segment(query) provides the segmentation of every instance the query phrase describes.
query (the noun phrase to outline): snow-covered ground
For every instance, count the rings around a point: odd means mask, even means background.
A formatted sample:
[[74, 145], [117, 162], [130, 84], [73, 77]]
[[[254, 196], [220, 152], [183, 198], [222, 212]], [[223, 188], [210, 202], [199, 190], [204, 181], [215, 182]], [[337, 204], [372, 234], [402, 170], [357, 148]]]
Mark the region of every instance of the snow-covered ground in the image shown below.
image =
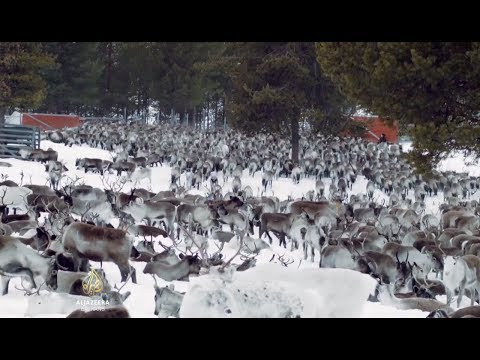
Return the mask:
[[[375, 281], [367, 275], [343, 269], [318, 269], [318, 253], [314, 263], [303, 260], [303, 253], [301, 249], [292, 252], [279, 246], [275, 239], [270, 249], [263, 250], [257, 258], [257, 266], [244, 272], [237, 272], [225, 281], [211, 275], [203, 275], [188, 282], [174, 281], [175, 290], [185, 292], [192, 288], [192, 292], [187, 293], [181, 312], [182, 316], [223, 316], [228, 317], [243, 316], [260, 317], [285, 315], [281, 305], [287, 303], [298, 310], [296, 314], [305, 317], [425, 317], [427, 313], [416, 310], [400, 310], [377, 303], [367, 302], [368, 295], [374, 291]], [[130, 291], [131, 295], [124, 304], [132, 317], [155, 317], [154, 282], [150, 275], [143, 274], [144, 262], [131, 262], [137, 271], [137, 285], [129, 281], [121, 292]], [[51, 148], [58, 151], [60, 161], [64, 162], [68, 169], [67, 175], [71, 178], [83, 177], [85, 184], [103, 188], [101, 175], [75, 170], [75, 158], [88, 157], [111, 160], [111, 154], [107, 151], [81, 146], [68, 147], [42, 140], [41, 149]], [[48, 184], [44, 165], [13, 159], [3, 159], [13, 167], [0, 167], [1, 177], [25, 184]], [[25, 317], [29, 301], [33, 304], [35, 295], [28, 297], [14, 287], [20, 285], [20, 280], [16, 278], [11, 281], [8, 295], [0, 297], [0, 317]], [[315, 179], [302, 179], [298, 186], [289, 179], [281, 178], [273, 181], [273, 186], [268, 195], [273, 195], [283, 200], [289, 197], [299, 198], [314, 187]], [[126, 192], [133, 187], [143, 187], [153, 192], [169, 189], [170, 167], [152, 167], [152, 181], [145, 180], [140, 183], [127, 183], [122, 191]], [[480, 169], [476, 166], [467, 167], [460, 158], [456, 157], [441, 164], [441, 170], [471, 171], [478, 174]], [[103, 268], [111, 285], [120, 284], [120, 272], [114, 263], [103, 263]], [[250, 185], [254, 191], [260, 193], [261, 173], [257, 172], [253, 178], [245, 170], [241, 186]], [[427, 212], [434, 213], [443, 199], [439, 196], [426, 199]], [[359, 176], [350, 193], [365, 193], [367, 181], [364, 177]], [[254, 296], [245, 303], [240, 302], [230, 295], [234, 288]], [[225, 258], [230, 258], [238, 249], [238, 243], [233, 239], [223, 250]], [[211, 307], [211, 294], [217, 294], [230, 309]], [[53, 307], [49, 312], [39, 313], [37, 317], [64, 317], [69, 313], [58, 313]], [[286, 268], [276, 260], [279, 255], [294, 261]], [[379, 202], [387, 196], [377, 189], [373, 197]], [[225, 191], [231, 190], [230, 180], [224, 184], [221, 175], [219, 180]], [[208, 252], [213, 253], [216, 249], [214, 241], [210, 239]], [[261, 298], [262, 291], [272, 294], [272, 298]], [[164, 286], [169, 283], [157, 278], [158, 286]], [[201, 189], [190, 191], [195, 194], [205, 192]], [[327, 195], [329, 182], [328, 178], [325, 182]], [[157, 251], [163, 250], [156, 241]], [[91, 263], [96, 267], [100, 267], [100, 263]], [[168, 241], [161, 240], [168, 246]], [[270, 261], [275, 253], [274, 261]]]

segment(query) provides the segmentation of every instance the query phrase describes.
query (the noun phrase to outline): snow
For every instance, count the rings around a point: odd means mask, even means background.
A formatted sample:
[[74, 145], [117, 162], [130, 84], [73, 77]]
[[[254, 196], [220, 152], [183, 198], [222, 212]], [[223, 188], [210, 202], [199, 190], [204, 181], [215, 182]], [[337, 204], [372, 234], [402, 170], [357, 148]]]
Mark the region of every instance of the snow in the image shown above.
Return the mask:
[[[288, 316], [315, 317], [425, 317], [427, 313], [415, 310], [398, 310], [392, 307], [365, 301], [375, 288], [376, 282], [368, 276], [354, 271], [339, 269], [318, 269], [318, 252], [315, 256], [315, 263], [303, 259], [303, 249], [292, 251], [278, 246], [278, 240], [274, 238], [273, 244], [261, 251], [257, 258], [257, 266], [246, 271], [232, 274], [220, 274], [216, 272], [191, 278], [190, 282], [174, 281], [176, 291], [187, 292], [179, 315], [186, 317], [269, 317]], [[130, 290], [131, 294], [124, 304], [132, 317], [155, 317], [154, 281], [151, 275], [143, 274], [145, 263], [131, 262], [137, 272], [137, 285], [130, 281], [123, 287], [122, 293]], [[100, 188], [104, 188], [100, 175], [76, 170], [75, 158], [88, 157], [112, 160], [110, 152], [85, 146], [67, 146], [42, 140], [41, 149], [51, 148], [58, 151], [59, 158], [69, 170], [67, 174], [70, 178], [81, 177], [84, 183]], [[53, 305], [47, 310], [34, 309], [34, 295], [27, 297], [13, 286], [20, 287], [20, 278], [13, 278], [11, 282], [8, 295], [0, 296], [0, 317], [25, 317], [28, 310], [33, 317], [65, 317], [71, 309], [57, 310]], [[13, 159], [3, 159], [13, 167], [0, 167], [1, 177], [24, 184], [48, 184], [48, 177], [43, 164]], [[315, 179], [303, 179], [296, 186], [291, 179], [280, 178], [273, 181], [273, 186], [263, 195], [273, 195], [284, 201], [287, 197], [300, 198], [308, 191], [315, 189]], [[169, 189], [170, 168], [165, 165], [151, 168], [151, 182], [142, 180], [142, 186], [153, 192]], [[241, 178], [243, 187], [250, 184], [256, 196], [261, 194], [261, 171], [250, 177], [247, 169]], [[478, 171], [478, 166], [468, 167], [457, 156], [441, 164], [442, 169]], [[103, 263], [103, 269], [110, 284], [120, 284], [120, 272], [114, 263]], [[428, 213], [434, 214], [443, 199], [441, 194], [426, 200]], [[349, 194], [366, 192], [367, 179], [360, 175]], [[228, 259], [239, 249], [235, 238], [223, 248], [224, 257]], [[225, 191], [230, 191], [232, 178], [226, 181], [219, 175], [219, 181]], [[376, 201], [388, 200], [387, 196], [377, 189], [374, 194]], [[208, 239], [209, 254], [213, 253], [218, 247], [214, 240]], [[288, 267], [283, 266], [278, 260], [280, 256], [293, 261]], [[128, 181], [122, 191], [126, 192], [139, 184]], [[330, 179], [324, 179], [326, 192], [328, 197]], [[157, 277], [158, 287], [170, 284]], [[192, 194], [205, 194], [201, 186], [200, 190], [191, 190]], [[156, 240], [155, 247], [158, 252], [163, 250]], [[107, 180], [116, 180], [116, 175], [109, 175]], [[100, 269], [100, 263], [90, 262], [95, 267]], [[161, 241], [168, 246], [169, 239]], [[186, 181], [183, 174], [180, 181]], [[49, 293], [43, 289], [42, 295]], [[408, 144], [404, 144], [404, 148], [408, 149]], [[240, 259], [233, 262], [239, 264]], [[246, 294], [249, 301], [244, 300]]]
[[279, 266], [275, 264], [262, 264], [243, 272], [227, 272], [220, 274], [214, 269], [211, 273], [191, 280], [191, 286], [189, 292], [185, 295], [180, 312], [180, 317], [253, 317], [258, 318], [275, 317], [360, 317], [363, 313], [363, 309], [370, 294], [374, 292], [376, 285], [376, 281], [368, 275], [345, 269], [298, 269]]

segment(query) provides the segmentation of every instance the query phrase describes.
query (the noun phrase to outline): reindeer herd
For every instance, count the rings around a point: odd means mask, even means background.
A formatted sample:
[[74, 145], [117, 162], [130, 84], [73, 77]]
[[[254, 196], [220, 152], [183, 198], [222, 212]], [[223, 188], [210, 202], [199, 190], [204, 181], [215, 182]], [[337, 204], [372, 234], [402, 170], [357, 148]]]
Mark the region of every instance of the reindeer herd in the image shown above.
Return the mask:
[[[21, 278], [23, 292], [32, 299], [28, 314], [41, 313], [41, 304], [56, 301], [61, 312], [73, 317], [130, 317], [123, 303], [130, 293], [120, 294], [121, 288], [111, 287], [102, 269], [103, 262], [113, 262], [118, 268], [124, 285], [130, 280], [136, 285], [138, 276], [132, 263], [144, 262], [143, 274], [167, 281], [188, 281], [190, 276], [200, 276], [214, 267], [219, 271], [233, 267], [238, 271], [247, 271], [256, 264], [257, 256], [267, 249], [273, 250], [273, 241], [292, 252], [301, 251], [305, 260], [324, 268], [342, 268], [368, 274], [378, 281], [377, 290], [368, 299], [402, 309], [417, 309], [429, 312], [429, 317], [479, 317], [480, 273], [480, 222], [478, 196], [480, 179], [464, 173], [436, 172], [429, 178], [418, 176], [404, 158], [400, 145], [376, 144], [357, 138], [328, 138], [318, 135], [303, 135], [300, 142], [300, 162], [292, 163], [290, 146], [287, 140], [267, 135], [246, 136], [231, 130], [216, 130], [201, 132], [188, 128], [166, 126], [161, 128], [144, 124], [88, 123], [79, 127], [46, 133], [49, 140], [69, 146], [84, 145], [105, 150], [112, 154], [110, 160], [78, 157], [74, 164], [78, 172], [99, 174], [103, 187], [87, 186], [79, 176], [72, 178], [69, 169], [54, 150], [22, 149], [20, 153], [24, 160], [44, 163], [50, 185], [23, 184], [23, 173], [20, 183], [4, 179], [0, 184], [0, 259], [1, 295], [8, 295], [10, 279]], [[81, 285], [92, 266], [91, 262], [99, 262], [105, 288], [100, 298], [110, 300], [104, 311], [85, 312], [71, 306], [73, 299], [87, 299]], [[155, 286], [155, 316], [178, 316], [184, 294], [177, 292], [172, 284], [166, 287]], [[297, 186], [305, 177], [314, 180], [314, 187], [304, 189], [302, 198], [279, 198], [272, 193], [272, 182], [283, 178], [289, 179]], [[156, 181], [151, 176], [153, 167], [169, 173], [170, 187], [156, 192], [136, 186], [124, 192], [127, 182]], [[458, 308], [465, 295], [472, 305], [455, 311], [450, 306], [456, 295]], [[293, 262], [284, 255], [275, 254], [271, 257], [285, 267]], [[254, 187], [241, 183], [247, 175], [259, 180], [255, 196]], [[234, 244], [238, 250], [227, 261], [224, 244]], [[433, 210], [426, 205], [428, 198], [440, 196], [440, 204]], [[360, 180], [365, 182], [360, 191], [354, 191]], [[218, 248], [213, 253], [208, 249], [211, 242]], [[156, 243], [164, 250], [155, 251]]]

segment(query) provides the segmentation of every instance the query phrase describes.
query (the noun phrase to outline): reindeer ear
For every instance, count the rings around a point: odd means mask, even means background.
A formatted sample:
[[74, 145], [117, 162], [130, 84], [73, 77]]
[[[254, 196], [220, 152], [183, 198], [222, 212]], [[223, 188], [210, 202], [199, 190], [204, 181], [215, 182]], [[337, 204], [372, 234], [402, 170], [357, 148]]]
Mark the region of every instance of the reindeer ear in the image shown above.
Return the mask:
[[144, 202], [143, 198], [139, 197], [138, 196], [135, 200], [136, 203], [140, 205], [144, 203]]

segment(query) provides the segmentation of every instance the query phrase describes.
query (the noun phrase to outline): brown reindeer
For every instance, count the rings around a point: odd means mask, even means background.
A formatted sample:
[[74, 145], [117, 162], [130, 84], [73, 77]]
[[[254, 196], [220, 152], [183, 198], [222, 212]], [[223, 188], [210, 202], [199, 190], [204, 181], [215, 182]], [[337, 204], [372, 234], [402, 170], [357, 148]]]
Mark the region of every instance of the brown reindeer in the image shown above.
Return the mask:
[[265, 232], [268, 237], [271, 245], [272, 243], [272, 239], [269, 233], [270, 230], [275, 233], [279, 238], [279, 245], [283, 245], [286, 249], [286, 242], [285, 238], [287, 234], [289, 234], [292, 223], [299, 217], [303, 217], [307, 215], [304, 213], [299, 215], [292, 213], [287, 214], [279, 213], [262, 213], [260, 221], [261, 222], [260, 227], [259, 237], [260, 239]]
[[168, 265], [163, 262], [155, 261], [148, 263], [147, 264], [143, 271], [144, 274], [152, 274], [156, 275], [166, 281], [170, 281], [179, 280], [186, 277], [190, 274], [198, 274], [201, 268], [200, 261], [197, 255], [193, 256], [180, 254], [180, 261], [173, 265]]
[[73, 255], [76, 266], [76, 271], [78, 271], [81, 263], [82, 258], [94, 261], [110, 261], [115, 263], [118, 267], [122, 277], [122, 281], [126, 281], [129, 273], [132, 272], [132, 281], [136, 284], [136, 278], [135, 269], [129, 265], [129, 260], [132, 249], [134, 238], [128, 235], [126, 231], [118, 229], [97, 226], [76, 222], [67, 226], [64, 232], [62, 242], [65, 249]]
[[98, 171], [102, 176], [104, 171], [106, 167], [103, 160], [95, 158], [80, 158], [82, 159], [77, 159], [75, 165], [78, 169], [84, 169], [85, 174], [89, 170], [94, 170]]
[[117, 171], [117, 175], [120, 176], [123, 171], [127, 172], [128, 176], [132, 174], [136, 168], [136, 164], [132, 162], [122, 160], [109, 164], [108, 169], [109, 170], [115, 170]]

